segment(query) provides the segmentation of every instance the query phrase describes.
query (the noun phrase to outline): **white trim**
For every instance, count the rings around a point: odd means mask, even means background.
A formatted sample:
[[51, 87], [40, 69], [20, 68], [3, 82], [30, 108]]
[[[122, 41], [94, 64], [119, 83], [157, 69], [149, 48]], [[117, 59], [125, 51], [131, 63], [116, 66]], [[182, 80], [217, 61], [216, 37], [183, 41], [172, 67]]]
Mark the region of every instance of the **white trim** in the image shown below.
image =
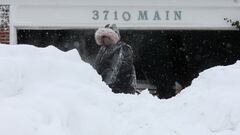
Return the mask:
[[17, 29], [14, 27], [10, 27], [10, 44], [17, 44]]
[[[240, 14], [238, 14], [240, 10], [240, 6], [232, 7], [213, 7], [215, 8], [205, 7], [202, 8], [198, 7], [197, 8], [191, 7], [179, 7], [173, 8], [161, 6], [140, 6], [133, 8], [129, 6], [114, 6], [110, 7], [106, 6], [83, 6], [49, 5], [42, 5], [38, 6], [34, 5], [16, 5], [13, 21], [14, 21], [14, 26], [19, 28], [23, 27], [44, 28], [72, 28], [77, 29], [85, 27], [88, 28], [96, 28], [101, 27], [109, 23], [116, 23], [119, 28], [126, 29], [130, 28], [133, 29], [147, 29], [145, 28], [154, 29], [219, 29], [233, 29], [230, 23], [227, 23], [223, 18], [228, 17], [234, 20], [239, 19]], [[139, 19], [141, 11], [146, 11], [144, 10], [148, 11], [147, 20], [143, 19]], [[122, 13], [128, 13], [131, 19], [129, 20], [125, 20]], [[175, 10], [180, 12], [181, 16], [176, 20]], [[153, 20], [156, 12], [160, 15], [160, 19]], [[108, 10], [108, 16], [103, 12]], [[119, 18], [116, 21], [115, 17]], [[167, 15], [169, 18], [165, 19]], [[94, 17], [98, 16], [97, 19]], [[168, 11], [168, 14], [165, 12]], [[105, 18], [106, 16], [107, 20]]]
[[[56, 30], [77, 29], [75, 30], [86, 29], [95, 29], [102, 27], [108, 23], [116, 23], [119, 29], [126, 30], [234, 30], [236, 29], [224, 20], [225, 16], [237, 21], [240, 17], [239, 13], [240, 9], [240, 0], [235, 2], [228, 0], [177, 0], [130, 0], [132, 1], [126, 0], [86, 0], [88, 1], [80, 0], [34, 0], [36, 1], [28, 0], [12, 0], [11, 8], [12, 6], [16, 7], [9, 11], [12, 12], [10, 22], [13, 22], [11, 28], [14, 27], [12, 33], [16, 33], [16, 29]], [[170, 20], [164, 20], [166, 9], [172, 12], [176, 11], [182, 11], [181, 14], [180, 20], [173, 20], [175, 14], [169, 14]], [[149, 16], [147, 21], [143, 20], [137, 20], [138, 16], [140, 16], [139, 10], [148, 10]], [[132, 16], [130, 21], [123, 20], [122, 13], [128, 11]], [[153, 20], [154, 14], [158, 9], [162, 19], [159, 21]], [[93, 19], [94, 15], [93, 10], [98, 10], [99, 19]], [[107, 20], [103, 19], [105, 14], [102, 12], [105, 10], [109, 11]], [[119, 18], [116, 21], [113, 17]]]
[[13, 23], [15, 16], [15, 11], [16, 13], [15, 9], [15, 5], [11, 4], [13, 5], [10, 5], [10, 10], [9, 17], [10, 23], [9, 21], [10, 35], [10, 44], [17, 44], [17, 29], [14, 25], [14, 21]]
[[232, 7], [233, 6], [240, 6], [240, 1], [238, 0], [191, 0], [35, 0], [33, 3], [33, 0], [11, 0], [14, 2], [12, 3], [16, 3], [19, 5], [35, 5], [39, 6], [44, 5], [52, 5], [63, 6], [61, 5], [70, 6], [74, 5], [77, 6], [117, 6], [128, 6], [132, 7], [139, 6], [165, 6], [169, 7], [173, 6], [182, 7], [186, 6], [195, 7], [203, 6], [206, 7], [210, 7], [215, 6], [213, 7], [220, 6], [224, 6], [224, 7], [228, 6]]
[[[230, 27], [200, 27], [202, 28], [194, 27], [162, 27], [119, 27], [120, 30], [239, 30], [234, 27], [233, 28], [229, 22]], [[16, 26], [18, 27], [14, 27], [18, 30], [82, 30], [93, 29], [95, 30], [99, 28], [100, 27], [92, 26], [80, 26], [58, 27], [53, 27], [39, 26], [35, 27], [31, 26]]]

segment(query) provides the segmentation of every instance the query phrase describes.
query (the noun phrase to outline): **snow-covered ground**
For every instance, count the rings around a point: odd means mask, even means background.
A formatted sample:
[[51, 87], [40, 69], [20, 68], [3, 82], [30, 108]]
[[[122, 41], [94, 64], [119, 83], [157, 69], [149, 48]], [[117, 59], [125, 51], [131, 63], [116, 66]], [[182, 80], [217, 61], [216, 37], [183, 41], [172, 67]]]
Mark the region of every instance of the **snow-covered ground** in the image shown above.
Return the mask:
[[109, 88], [102, 82], [100, 77], [92, 67], [81, 60], [76, 50], [65, 53], [53, 47], [43, 48], [42, 49], [27, 45], [0, 45], [0, 134], [3, 135], [147, 135], [231, 135], [240, 135], [240, 62], [230, 66], [224, 67], [217, 67], [207, 70], [200, 74], [199, 78], [195, 79], [192, 85], [177, 96], [168, 100], [160, 100], [152, 96], [146, 91], [139, 95], [135, 95], [113, 94]]

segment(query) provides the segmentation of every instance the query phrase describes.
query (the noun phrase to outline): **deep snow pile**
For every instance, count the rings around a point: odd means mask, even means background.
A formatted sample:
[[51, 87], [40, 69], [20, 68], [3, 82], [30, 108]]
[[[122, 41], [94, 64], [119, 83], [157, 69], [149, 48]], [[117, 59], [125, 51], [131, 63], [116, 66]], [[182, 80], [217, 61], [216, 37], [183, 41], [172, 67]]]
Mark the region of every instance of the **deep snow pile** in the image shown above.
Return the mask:
[[54, 47], [50, 47], [42, 49], [27, 45], [15, 46], [0, 45], [0, 134], [7, 135], [110, 135], [157, 135], [161, 134], [166, 135], [240, 135], [240, 63], [226, 67], [216, 67], [203, 72], [200, 77], [194, 80], [192, 86], [186, 89], [176, 97], [168, 100], [160, 100], [152, 96], [146, 91], [139, 95], [131, 95], [115, 94], [111, 93], [109, 88], [102, 82], [100, 77], [90, 65], [81, 61], [76, 50], [65, 53], [60, 51]]

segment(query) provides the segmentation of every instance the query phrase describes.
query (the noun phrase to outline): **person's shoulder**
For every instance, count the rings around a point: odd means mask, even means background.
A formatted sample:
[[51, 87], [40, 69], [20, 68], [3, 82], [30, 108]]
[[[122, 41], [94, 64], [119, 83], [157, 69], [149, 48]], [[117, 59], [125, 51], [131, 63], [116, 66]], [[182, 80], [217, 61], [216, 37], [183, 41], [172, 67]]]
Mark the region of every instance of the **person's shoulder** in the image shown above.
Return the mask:
[[99, 49], [99, 52], [103, 51], [106, 47], [105, 46], [101, 46]]
[[132, 47], [126, 43], [122, 42], [121, 44], [121, 48], [123, 52], [123, 54], [129, 56], [127, 55], [132, 55], [133, 53]]
[[128, 44], [124, 42], [120, 42], [121, 45], [123, 49], [126, 49], [129, 50], [127, 49], [132, 50], [132, 47]]

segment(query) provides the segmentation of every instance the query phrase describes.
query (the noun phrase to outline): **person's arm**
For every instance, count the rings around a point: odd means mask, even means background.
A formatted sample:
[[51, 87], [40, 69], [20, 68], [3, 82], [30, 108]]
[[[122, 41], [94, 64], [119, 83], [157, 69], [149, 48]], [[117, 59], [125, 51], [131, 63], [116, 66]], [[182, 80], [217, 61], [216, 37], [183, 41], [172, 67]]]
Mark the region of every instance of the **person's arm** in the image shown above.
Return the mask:
[[120, 72], [122, 73], [120, 74], [125, 74], [127, 79], [127, 84], [129, 84], [129, 88], [133, 89], [131, 90], [136, 90], [136, 84], [137, 86], [136, 78], [136, 74], [134, 64], [134, 56], [133, 51], [131, 47], [132, 46], [127, 45], [123, 47], [123, 51], [124, 55], [122, 63]]
[[102, 57], [104, 53], [105, 48], [103, 47], [101, 47], [98, 52], [98, 53], [95, 58], [95, 62], [94, 62], [93, 66], [97, 71], [99, 74], [100, 70], [99, 72], [101, 63], [102, 60]]
[[126, 46], [123, 47], [123, 56], [124, 56], [122, 60], [122, 64], [121, 67], [122, 65], [121, 72], [125, 73], [124, 72], [131, 70], [131, 69], [133, 65], [133, 52], [131, 48], [131, 47], [126, 45]]
[[107, 78], [109, 79], [105, 80], [107, 84], [114, 84], [117, 80], [117, 76], [119, 72], [119, 70], [122, 64], [123, 57], [123, 53], [121, 47], [119, 50], [115, 52], [112, 60], [111, 69], [113, 70], [109, 71], [108, 76]]
[[117, 81], [117, 77], [119, 73], [119, 72], [123, 73], [131, 71], [133, 67], [133, 52], [130, 46], [124, 45], [123, 45], [121, 49], [117, 52], [119, 53], [115, 53], [112, 65], [112, 70], [113, 68], [110, 78], [110, 84], [113, 83], [115, 83]]

